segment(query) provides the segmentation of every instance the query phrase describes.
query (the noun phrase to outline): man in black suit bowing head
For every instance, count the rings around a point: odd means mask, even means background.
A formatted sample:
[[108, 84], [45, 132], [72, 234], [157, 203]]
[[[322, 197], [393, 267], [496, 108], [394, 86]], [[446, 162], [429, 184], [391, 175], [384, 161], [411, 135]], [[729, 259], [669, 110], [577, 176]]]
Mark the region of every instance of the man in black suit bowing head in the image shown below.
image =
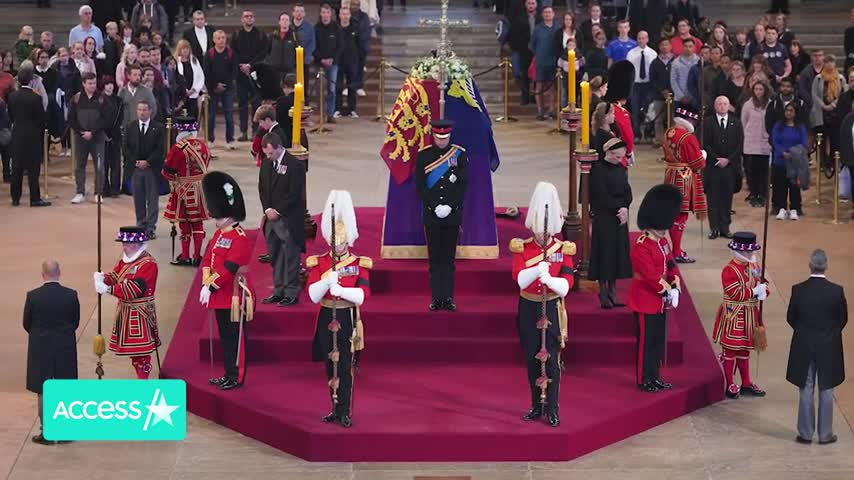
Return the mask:
[[273, 268], [273, 293], [268, 297], [263, 299], [263, 303], [275, 303], [282, 307], [297, 304], [300, 288], [299, 273], [301, 264], [300, 255], [305, 250], [304, 217], [304, 206], [303, 202], [306, 180], [304, 163], [286, 151], [281, 138], [275, 133], [267, 133], [262, 140], [262, 149], [266, 157], [261, 164], [258, 187], [263, 214], [262, 223], [268, 251]]

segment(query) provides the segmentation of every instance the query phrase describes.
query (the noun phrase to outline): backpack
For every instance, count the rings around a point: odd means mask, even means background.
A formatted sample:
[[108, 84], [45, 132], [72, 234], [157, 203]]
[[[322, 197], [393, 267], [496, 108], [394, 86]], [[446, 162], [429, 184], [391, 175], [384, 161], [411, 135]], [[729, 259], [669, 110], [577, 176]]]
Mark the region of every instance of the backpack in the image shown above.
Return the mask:
[[[230, 62], [231, 61], [233, 57], [233, 52], [230, 46], [226, 46], [226, 52], [227, 58]], [[215, 52], [215, 48], [213, 46], [212, 48], [208, 50], [208, 54], [209, 60], [213, 60]]]

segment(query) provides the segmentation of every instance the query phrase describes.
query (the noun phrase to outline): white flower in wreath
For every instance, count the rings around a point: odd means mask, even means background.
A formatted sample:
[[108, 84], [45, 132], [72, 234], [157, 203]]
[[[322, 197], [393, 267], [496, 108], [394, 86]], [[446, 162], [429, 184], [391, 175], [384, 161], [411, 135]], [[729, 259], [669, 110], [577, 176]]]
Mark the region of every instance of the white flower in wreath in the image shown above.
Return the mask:
[[434, 65], [430, 68], [429, 72], [429, 76], [435, 80], [439, 80], [440, 74], [440, 69], [439, 65]]

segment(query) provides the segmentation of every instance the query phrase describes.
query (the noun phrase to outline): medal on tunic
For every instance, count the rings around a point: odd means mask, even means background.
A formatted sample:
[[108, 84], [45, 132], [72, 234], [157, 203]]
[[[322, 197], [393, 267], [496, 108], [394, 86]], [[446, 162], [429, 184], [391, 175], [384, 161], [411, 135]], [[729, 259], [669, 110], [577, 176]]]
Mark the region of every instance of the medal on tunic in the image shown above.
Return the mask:
[[452, 173], [449, 177], [449, 181], [454, 184], [457, 179], [457, 177], [456, 175]]

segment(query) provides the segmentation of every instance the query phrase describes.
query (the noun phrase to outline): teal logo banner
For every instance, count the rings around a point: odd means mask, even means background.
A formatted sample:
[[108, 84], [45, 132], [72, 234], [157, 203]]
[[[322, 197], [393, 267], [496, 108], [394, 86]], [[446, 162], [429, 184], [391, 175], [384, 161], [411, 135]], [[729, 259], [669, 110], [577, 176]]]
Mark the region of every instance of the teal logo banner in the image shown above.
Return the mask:
[[43, 428], [44, 437], [49, 440], [133, 441], [184, 440], [186, 433], [186, 383], [182, 380], [49, 380], [44, 383]]

